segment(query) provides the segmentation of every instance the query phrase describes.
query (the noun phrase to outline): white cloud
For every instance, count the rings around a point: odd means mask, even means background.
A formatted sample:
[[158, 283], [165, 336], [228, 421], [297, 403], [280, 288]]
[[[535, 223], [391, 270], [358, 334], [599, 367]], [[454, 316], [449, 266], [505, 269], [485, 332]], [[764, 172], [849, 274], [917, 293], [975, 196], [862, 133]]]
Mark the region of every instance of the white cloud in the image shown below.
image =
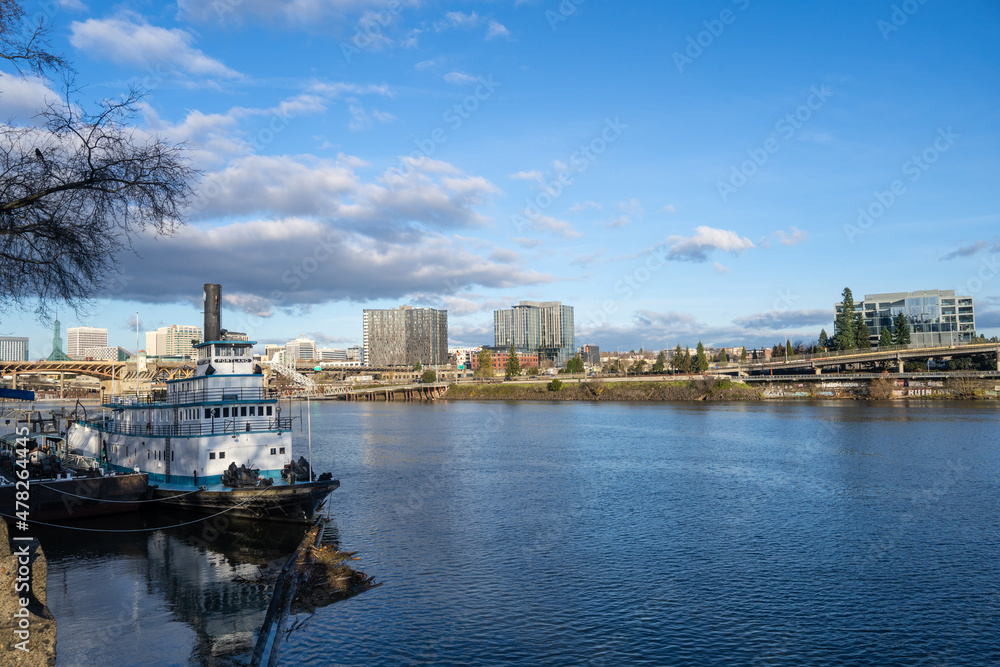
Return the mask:
[[474, 27], [480, 24], [482, 19], [475, 11], [468, 14], [460, 11], [454, 11], [445, 13], [445, 20], [435, 24], [435, 28], [440, 31], [450, 28], [467, 28]]
[[516, 237], [511, 240], [519, 245], [528, 248], [534, 248], [543, 245], [544, 241], [540, 239], [531, 238], [523, 237]]
[[106, 59], [121, 64], [142, 67], [168, 67], [187, 74], [198, 76], [235, 78], [241, 75], [192, 46], [193, 36], [184, 30], [163, 28], [151, 25], [141, 17], [126, 12], [114, 17], [72, 23], [70, 41], [73, 46], [93, 57]]
[[22, 124], [29, 122], [41, 111], [51, 103], [58, 103], [62, 97], [48, 87], [45, 81], [34, 77], [22, 77], [6, 73], [0, 71], [0, 117], [5, 122], [11, 118]]
[[568, 239], [582, 237], [581, 233], [574, 229], [570, 223], [541, 213], [534, 213], [530, 211], [525, 211], [524, 216], [529, 222], [534, 229], [553, 233]]
[[601, 210], [602, 206], [596, 202], [588, 200], [583, 202], [575, 203], [569, 207], [568, 212], [574, 214], [578, 214], [590, 208]]
[[739, 236], [736, 232], [703, 226], [697, 226], [695, 230], [695, 234], [689, 237], [679, 236], [670, 236], [667, 241], [671, 246], [667, 258], [674, 260], [701, 262], [707, 261], [708, 253], [714, 250], [720, 250], [734, 254], [738, 254], [756, 246], [748, 238]]
[[633, 198], [628, 201], [618, 203], [618, 210], [627, 215], [635, 216], [640, 218], [644, 216], [645, 211], [644, 207], [638, 199]]
[[791, 247], [803, 242], [809, 238], [809, 234], [792, 226], [791, 226], [788, 232], [781, 230], [776, 231], [775, 235], [781, 244]]
[[[396, 13], [388, 8], [386, 0], [184, 0], [178, 0], [178, 17], [184, 20], [199, 23], [215, 22], [220, 23], [243, 23], [253, 19], [268, 25], [290, 25], [309, 28], [320, 28], [331, 22], [343, 23], [348, 16], [360, 16], [373, 11], [385, 20], [387, 14], [391, 21]], [[396, 0], [394, 6], [401, 10], [419, 5], [419, 0]]]
[[250, 215], [297, 216], [333, 219], [357, 228], [368, 227], [368, 233], [389, 237], [415, 232], [414, 225], [422, 225], [424, 229], [439, 228], [482, 227], [488, 221], [475, 209], [500, 190], [483, 177], [466, 174], [449, 163], [425, 158], [402, 157], [400, 166], [389, 168], [374, 181], [362, 182], [354, 168], [365, 164], [356, 158], [341, 155], [336, 162], [308, 156], [271, 156], [249, 155], [233, 160], [224, 170], [207, 174], [200, 185], [191, 213], [195, 219]]
[[666, 205], [657, 211], [660, 213], [674, 213], [676, 212], [676, 208], [672, 205]]
[[451, 72], [444, 75], [443, 78], [447, 83], [458, 85], [469, 85], [477, 83], [476, 77], [460, 72]]
[[392, 122], [397, 118], [391, 114], [374, 109], [370, 112], [366, 111], [360, 104], [352, 104], [348, 107], [351, 118], [347, 128], [353, 132], [365, 130], [372, 128], [375, 123], [387, 124]]
[[487, 40], [498, 38], [510, 39], [511, 35], [509, 31], [505, 26], [494, 20], [490, 20], [488, 26], [486, 37]]
[[729, 268], [717, 261], [713, 263], [713, 269], [717, 272], [721, 274], [725, 274], [730, 272], [732, 270]]
[[523, 171], [514, 173], [509, 175], [509, 179], [516, 180], [532, 181], [538, 183], [542, 188], [546, 187], [544, 176], [542, 173], [536, 170], [531, 170], [527, 171]]
[[620, 228], [626, 226], [632, 222], [629, 216], [624, 215], [617, 218], [606, 224], [606, 228], [611, 229]]

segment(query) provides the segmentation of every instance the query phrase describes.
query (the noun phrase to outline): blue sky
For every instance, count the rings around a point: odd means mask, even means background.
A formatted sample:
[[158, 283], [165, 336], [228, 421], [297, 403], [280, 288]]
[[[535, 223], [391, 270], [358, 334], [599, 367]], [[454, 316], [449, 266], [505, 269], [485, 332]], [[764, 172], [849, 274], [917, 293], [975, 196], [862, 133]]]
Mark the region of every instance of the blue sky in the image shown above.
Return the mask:
[[[832, 332], [832, 306], [846, 285], [856, 294], [950, 288], [976, 298], [978, 330], [988, 336], [1000, 333], [1000, 200], [996, 174], [1000, 165], [1000, 5], [990, 0], [808, 3], [720, 0], [709, 2], [342, 0], [183, 0], [177, 4], [56, 0], [25, 5], [51, 20], [54, 44], [76, 64], [81, 103], [119, 96], [136, 82], [149, 90], [136, 129], [186, 143], [202, 177], [187, 225], [174, 238], [140, 238], [89, 313], [59, 312], [63, 325], [107, 326], [111, 343], [134, 349], [136, 310], [145, 330], [169, 324], [200, 324], [201, 284], [219, 281], [226, 297], [223, 325], [263, 342], [283, 342], [304, 333], [337, 348], [362, 342], [362, 309], [410, 304], [448, 309], [451, 345], [492, 344], [492, 310], [523, 300], [559, 300], [576, 308], [576, 342], [616, 348], [757, 344], [814, 339], [822, 326]], [[0, 113], [26, 124], [54, 83], [0, 78]], [[30, 336], [32, 357], [47, 354], [52, 333], [29, 313], [0, 313], [2, 334]]]

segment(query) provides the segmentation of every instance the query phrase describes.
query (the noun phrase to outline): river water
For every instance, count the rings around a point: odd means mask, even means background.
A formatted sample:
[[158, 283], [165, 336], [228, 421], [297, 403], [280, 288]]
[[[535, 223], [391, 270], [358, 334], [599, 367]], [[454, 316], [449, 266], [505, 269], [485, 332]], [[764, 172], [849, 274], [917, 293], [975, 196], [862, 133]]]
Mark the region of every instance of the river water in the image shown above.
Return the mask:
[[[331, 539], [358, 556], [355, 566], [384, 585], [299, 618], [282, 649], [282, 664], [353, 665], [885, 664], [979, 665], [1000, 663], [1000, 405], [979, 402], [877, 403], [847, 401], [818, 403], [663, 404], [575, 403], [313, 403], [310, 411], [316, 470], [331, 470], [343, 485], [330, 497]], [[119, 535], [43, 535], [50, 566], [48, 603], [57, 620], [59, 665], [244, 664], [268, 599], [258, 588], [230, 581], [293, 549], [297, 533], [235, 524], [215, 533], [203, 527]], [[305, 432], [295, 445], [305, 454]]]

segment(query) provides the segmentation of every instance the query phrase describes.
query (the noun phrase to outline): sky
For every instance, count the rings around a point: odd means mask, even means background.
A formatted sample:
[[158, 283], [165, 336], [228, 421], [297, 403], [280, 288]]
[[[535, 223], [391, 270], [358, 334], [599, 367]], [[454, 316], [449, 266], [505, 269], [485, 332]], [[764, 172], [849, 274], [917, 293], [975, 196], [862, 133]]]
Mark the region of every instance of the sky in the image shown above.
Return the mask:
[[[769, 345], [785, 340], [813, 342], [822, 328], [832, 333], [833, 307], [846, 285], [856, 295], [947, 288], [975, 298], [978, 333], [1000, 334], [1000, 5], [994, 0], [845, 0], [833, 3], [745, 0], [634, 2], [602, 0], [183, 0], [177, 2], [49, 0], [24, 5], [52, 25], [52, 44], [74, 63], [82, 106], [121, 96], [134, 84], [148, 91], [135, 120], [137, 131], [184, 143], [201, 176], [184, 226], [171, 238], [139, 236], [87, 311], [59, 310], [62, 326], [106, 326], [110, 344], [134, 349], [137, 312], [141, 332], [172, 324], [201, 324], [202, 284], [220, 282], [224, 296], [223, 325], [262, 343], [283, 343], [303, 333], [332, 348], [362, 343], [362, 309], [404, 305], [448, 309], [450, 346], [492, 345], [492, 311], [525, 300], [562, 302], [575, 307], [576, 345], [597, 344], [603, 349], [660, 349], [683, 345]], [[0, 116], [26, 125], [59, 85], [5, 74], [0, 77]], [[29, 336], [32, 359], [51, 350], [51, 322], [10, 310], [0, 313], [0, 335]]]

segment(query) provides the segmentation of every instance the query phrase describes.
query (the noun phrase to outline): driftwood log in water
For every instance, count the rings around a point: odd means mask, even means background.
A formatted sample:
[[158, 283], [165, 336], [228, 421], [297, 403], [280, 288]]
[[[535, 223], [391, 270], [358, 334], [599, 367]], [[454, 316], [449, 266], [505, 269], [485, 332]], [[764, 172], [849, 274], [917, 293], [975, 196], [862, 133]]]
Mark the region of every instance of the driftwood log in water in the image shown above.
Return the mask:
[[352, 569], [347, 563], [355, 559], [353, 552], [341, 552], [331, 545], [321, 544], [323, 519], [308, 531], [296, 551], [279, 570], [275, 563], [259, 570], [257, 578], [249, 581], [264, 584], [275, 583], [272, 598], [251, 659], [251, 666], [276, 665], [284, 630], [285, 621], [289, 613], [311, 613], [319, 608], [354, 596], [380, 585], [363, 573]]

